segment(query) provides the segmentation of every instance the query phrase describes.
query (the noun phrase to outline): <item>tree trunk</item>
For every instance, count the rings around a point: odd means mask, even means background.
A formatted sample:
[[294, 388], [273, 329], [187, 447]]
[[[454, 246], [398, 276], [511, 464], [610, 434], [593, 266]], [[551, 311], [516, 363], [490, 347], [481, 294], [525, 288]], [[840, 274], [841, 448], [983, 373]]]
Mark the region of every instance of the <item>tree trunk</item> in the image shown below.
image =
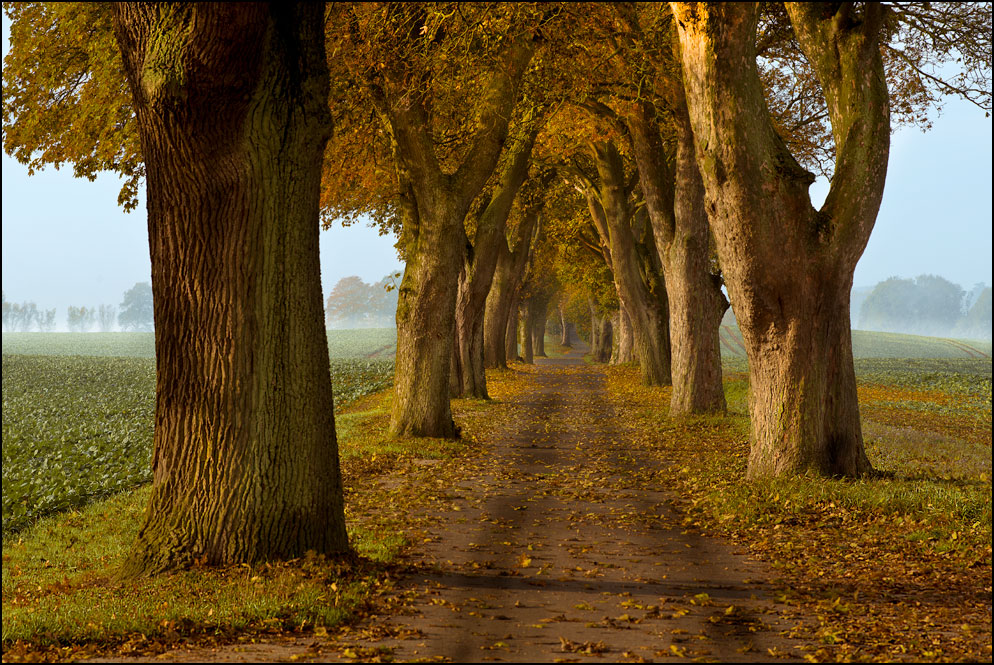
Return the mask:
[[748, 475], [753, 477], [813, 472], [828, 475], [860, 476], [872, 470], [864, 451], [853, 368], [848, 300], [854, 268], [869, 238], [883, 192], [889, 144], [889, 108], [879, 40], [885, 9], [871, 2], [860, 6], [786, 3], [800, 45], [819, 78], [829, 111], [838, 159], [830, 191], [821, 210], [812, 208], [807, 190], [815, 178], [798, 164], [772, 127], [756, 65], [755, 40], [759, 9], [752, 3], [709, 5], [706, 11], [694, 3], [674, 3], [686, 93], [700, 171], [723, 270], [751, 367], [750, 409], [753, 432]]
[[522, 360], [518, 352], [517, 335], [519, 320], [519, 315], [520, 289], [515, 289], [512, 299], [505, 325], [505, 355], [508, 362], [516, 362]]
[[453, 395], [487, 399], [485, 372], [484, 330], [487, 296], [490, 291], [500, 254], [499, 244], [506, 243], [506, 224], [516, 195], [527, 178], [530, 158], [538, 130], [533, 127], [514, 145], [504, 165], [499, 183], [493, 195], [482, 209], [476, 220], [476, 230], [472, 246], [466, 245], [456, 308], [456, 341], [453, 370], [456, 374], [452, 379]]
[[675, 111], [673, 124], [677, 140], [675, 170], [669, 167], [654, 108], [651, 104], [641, 103], [628, 120], [641, 183], [665, 280], [668, 294], [673, 388], [670, 407], [670, 416], [704, 413], [725, 413], [726, 407], [722, 381], [719, 330], [721, 319], [729, 304], [721, 291], [721, 277], [710, 273], [710, 244], [703, 185], [695, 158], [692, 132], [679, 82], [673, 85], [668, 102]]
[[[542, 205], [541, 200], [523, 211], [521, 221], [512, 240], [515, 249], [510, 248], [506, 240], [498, 245], [498, 259], [490, 290], [487, 297], [484, 319], [484, 335], [485, 367], [490, 368], [506, 368], [507, 362], [517, 359], [516, 337], [517, 315], [517, 300], [520, 284], [523, 277]], [[513, 316], [515, 327], [509, 328], [509, 320]]]
[[[476, 292], [477, 284], [466, 277], [469, 261], [465, 261], [460, 276], [456, 310], [456, 336], [453, 351], [453, 359], [450, 380], [452, 397], [472, 397], [480, 399], [488, 399], [484, 368], [483, 327], [483, 307], [486, 301], [485, 292], [481, 300]], [[478, 272], [475, 279], [483, 279]]]
[[[588, 202], [592, 218], [602, 238], [608, 242], [612, 269], [621, 305], [630, 315], [634, 353], [640, 365], [642, 381], [645, 385], [670, 385], [670, 363], [668, 314], [665, 287], [649, 262], [659, 257], [641, 255], [637, 246], [633, 225], [635, 210], [624, 182], [624, 168], [621, 156], [614, 144], [609, 141], [594, 144], [594, 155], [600, 179], [595, 196], [588, 194]], [[651, 254], [656, 254], [654, 246]]]
[[571, 338], [569, 326], [565, 316], [564, 305], [560, 302], [558, 305], [558, 312], [561, 325], [561, 345], [568, 348], [571, 344]]
[[591, 316], [591, 330], [592, 344], [591, 355], [594, 362], [605, 363], [610, 360], [612, 348], [613, 340], [611, 321], [609, 317], [602, 316], [592, 309]]
[[619, 309], [618, 322], [619, 320], [618, 333], [618, 351], [616, 364], [621, 364], [633, 362], [634, 358], [630, 318], [623, 307]]
[[165, 12], [159, 3], [122, 3], [115, 7], [115, 29], [132, 95], [147, 173], [147, 204], [155, 320], [157, 369], [152, 494], [136, 543], [121, 572], [125, 576], [149, 574], [199, 563], [222, 565], [299, 557], [309, 551], [340, 554], [347, 547], [318, 259], [319, 199], [323, 152], [331, 130], [322, 5], [180, 4]]
[[547, 357], [544, 345], [547, 321], [548, 317], [548, 308], [551, 297], [546, 295], [540, 302], [534, 313], [533, 320], [530, 333], [532, 338], [534, 353], [535, 357]]
[[458, 437], [458, 430], [453, 420], [449, 402], [450, 382], [455, 334], [455, 308], [462, 257], [458, 237], [465, 212], [460, 205], [449, 197], [435, 196], [441, 202], [436, 210], [419, 204], [416, 219], [406, 211], [404, 225], [421, 229], [416, 238], [411, 240], [403, 278], [400, 286], [396, 318], [397, 326], [394, 391], [389, 432], [391, 436], [423, 436], [453, 438]]
[[521, 350], [521, 359], [524, 364], [534, 364], [532, 328], [534, 313], [533, 309], [534, 305], [532, 298], [522, 300], [521, 311], [522, 313], [519, 325], [518, 336], [519, 338], [518, 345]]

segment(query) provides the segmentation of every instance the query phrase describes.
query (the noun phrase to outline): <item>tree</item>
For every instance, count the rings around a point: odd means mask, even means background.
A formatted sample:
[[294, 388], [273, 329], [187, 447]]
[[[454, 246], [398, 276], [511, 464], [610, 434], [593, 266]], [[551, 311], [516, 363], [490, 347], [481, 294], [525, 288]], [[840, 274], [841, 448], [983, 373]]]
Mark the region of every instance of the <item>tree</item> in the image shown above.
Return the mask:
[[640, 215], [632, 194], [638, 184], [637, 171], [627, 173], [622, 155], [612, 140], [592, 143], [592, 155], [598, 178], [587, 179], [586, 193], [590, 213], [605, 249], [614, 276], [621, 308], [627, 315], [631, 324], [633, 351], [641, 370], [642, 382], [647, 385], [671, 385], [671, 366], [668, 305], [665, 285], [660, 272], [658, 253], [643, 209]]
[[340, 279], [326, 300], [325, 309], [328, 324], [332, 327], [388, 327], [392, 325], [396, 304], [396, 291], [395, 276], [388, 275], [374, 285], [364, 283], [358, 276], [350, 276]]
[[486, 368], [506, 368], [508, 362], [516, 359], [516, 353], [508, 354], [508, 348], [512, 343], [516, 352], [517, 330], [517, 307], [516, 298], [539, 225], [545, 201], [542, 186], [537, 186], [533, 196], [524, 197], [516, 203], [514, 212], [515, 222], [507, 236], [502, 234], [498, 240], [498, 254], [493, 281], [486, 299], [484, 318], [484, 342], [485, 364]]
[[[123, 570], [126, 575], [149, 573], [194, 563], [225, 564], [302, 556], [306, 552], [333, 553], [347, 550], [327, 348], [322, 316], [317, 237], [322, 156], [330, 131], [323, 16], [321, 4], [196, 4], [168, 6], [151, 2], [116, 5], [114, 21], [147, 171], [147, 197], [156, 333], [157, 377], [152, 496], [138, 540]], [[138, 318], [148, 285], [136, 285], [122, 303], [122, 325]]]
[[109, 332], [113, 329], [117, 316], [117, 308], [112, 305], [104, 304], [106, 305], [100, 305], [97, 314], [97, 321], [98, 327], [101, 332]]
[[371, 300], [374, 295], [370, 286], [357, 276], [348, 276], [340, 279], [333, 288], [325, 303], [325, 311], [327, 320], [330, 327], [358, 327], [368, 322], [372, 304]]
[[[909, 101], [909, 95], [888, 99], [888, 69], [882, 54], [889, 45], [921, 44], [919, 27], [900, 20], [901, 9], [875, 3], [785, 3], [787, 24], [771, 21], [758, 41], [785, 33], [809, 65], [830, 124], [834, 163], [830, 193], [820, 211], [812, 208], [807, 190], [814, 178], [792, 153], [770, 115], [757, 64], [758, 4], [670, 3], [677, 20], [683, 78], [696, 149], [723, 272], [750, 361], [752, 440], [748, 474], [758, 476], [813, 472], [831, 475], [861, 476], [872, 470], [863, 448], [852, 356], [848, 301], [854, 267], [868, 240], [880, 204], [886, 172], [892, 104]], [[990, 5], [973, 36], [987, 54], [985, 79], [989, 84]], [[952, 48], [948, 42], [936, 40], [917, 54], [918, 63], [943, 60]], [[910, 94], [909, 108], [921, 101]]]
[[406, 262], [397, 309], [398, 343], [390, 434], [397, 436], [457, 436], [449, 404], [458, 281], [466, 237], [463, 220], [499, 162], [525, 72], [536, 48], [528, 9], [504, 5], [498, 10], [468, 5], [457, 11], [445, 11], [445, 7], [398, 3], [385, 5], [354, 5], [342, 11], [342, 46], [356, 55], [348, 61], [349, 75], [365, 93], [380, 123], [380, 130], [389, 139], [395, 194], [388, 200], [400, 221], [399, 249]]
[[55, 319], [56, 313], [56, 309], [54, 308], [49, 310], [43, 310], [39, 312], [37, 322], [39, 332], [52, 332], [54, 329], [56, 324]]
[[96, 312], [93, 308], [69, 306], [67, 310], [67, 326], [71, 332], [88, 332], [93, 326], [96, 321]]
[[154, 305], [152, 284], [146, 282], [140, 282], [124, 293], [122, 302], [119, 306], [118, 322], [122, 330], [130, 331], [148, 332], [153, 330], [154, 324]]
[[976, 300], [966, 314], [953, 331], [956, 336], [974, 339], [985, 339], [990, 340], [992, 336], [992, 287], [986, 287], [980, 293]]
[[869, 236], [883, 190], [889, 142], [888, 92], [878, 43], [884, 15], [877, 5], [831, 10], [825, 5], [788, 5], [791, 22], [804, 52], [816, 71], [828, 103], [837, 152], [837, 166], [829, 196], [820, 212], [812, 207], [806, 190], [815, 178], [799, 165], [773, 128], [755, 61], [758, 6], [751, 3], [714, 5], [672, 4], [679, 31], [684, 81], [697, 155], [728, 290], [750, 361], [750, 408], [753, 432], [748, 474], [760, 476], [813, 472], [857, 476], [872, 470], [863, 448], [853, 368], [848, 299], [855, 264]]
[[859, 320], [861, 329], [868, 330], [904, 332], [923, 335], [945, 336], [950, 334], [963, 315], [964, 292], [960, 287], [934, 275], [921, 275], [914, 280], [892, 277], [876, 285], [861, 306]]
[[6, 301], [5, 294], [3, 295], [3, 329], [8, 332], [25, 332], [29, 331], [39, 323], [39, 314], [36, 304], [32, 302], [13, 303]]
[[472, 242], [465, 245], [456, 303], [455, 340], [450, 380], [452, 396], [488, 398], [485, 375], [484, 326], [487, 297], [491, 289], [500, 254], [499, 244], [506, 243], [506, 225], [519, 190], [528, 178], [530, 159], [539, 128], [533, 125], [524, 129], [523, 135], [515, 138], [515, 142], [503, 160], [497, 181], [481, 199], [475, 215], [471, 214], [466, 219], [473, 221]]

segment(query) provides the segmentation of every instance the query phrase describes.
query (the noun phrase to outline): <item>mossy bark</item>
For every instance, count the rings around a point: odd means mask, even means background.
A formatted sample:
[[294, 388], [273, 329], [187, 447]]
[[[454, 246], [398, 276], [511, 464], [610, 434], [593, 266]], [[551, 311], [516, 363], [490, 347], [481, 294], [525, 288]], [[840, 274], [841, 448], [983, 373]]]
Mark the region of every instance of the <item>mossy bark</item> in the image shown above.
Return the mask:
[[700, 171], [705, 184], [707, 205], [726, 282], [749, 358], [751, 378], [752, 445], [749, 476], [790, 475], [811, 472], [827, 475], [862, 476], [872, 470], [864, 451], [852, 360], [848, 298], [855, 266], [868, 240], [882, 197], [889, 147], [889, 107], [879, 40], [885, 9], [878, 4], [787, 3], [787, 10], [800, 44], [819, 79], [829, 110], [837, 156], [830, 192], [820, 211], [813, 208], [807, 191], [814, 178], [795, 161], [771, 123], [756, 65], [755, 42], [759, 8], [753, 3], [672, 3], [678, 26], [684, 82]]
[[323, 153], [331, 131], [322, 8], [319, 4], [280, 5], [123, 3], [115, 7], [115, 28], [132, 97], [147, 171], [148, 227], [154, 301], [157, 370], [152, 492], [144, 522], [121, 572], [124, 577], [151, 574], [199, 563], [220, 565], [299, 557], [309, 551], [332, 554], [348, 551], [321, 293], [318, 254], [319, 198]]

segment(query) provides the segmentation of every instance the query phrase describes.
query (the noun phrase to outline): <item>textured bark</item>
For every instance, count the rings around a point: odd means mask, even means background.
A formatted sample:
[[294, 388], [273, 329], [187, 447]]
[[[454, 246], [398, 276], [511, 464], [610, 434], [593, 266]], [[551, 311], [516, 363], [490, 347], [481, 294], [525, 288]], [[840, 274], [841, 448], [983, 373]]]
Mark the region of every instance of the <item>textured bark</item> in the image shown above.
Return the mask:
[[615, 364], [621, 364], [634, 362], [634, 354], [633, 350], [630, 318], [624, 308], [620, 308], [618, 318], [618, 351], [615, 360]]
[[505, 243], [506, 224], [515, 196], [527, 177], [530, 157], [538, 131], [533, 128], [515, 145], [507, 159], [495, 192], [477, 218], [473, 244], [465, 247], [456, 306], [456, 334], [452, 365], [451, 388], [453, 396], [488, 398], [485, 375], [484, 330], [485, 307], [498, 261], [500, 243]]
[[[613, 142], [600, 142], [593, 145], [599, 180], [595, 188], [588, 188], [587, 197], [591, 215], [602, 240], [610, 250], [610, 262], [621, 305], [629, 314], [631, 325], [634, 354], [639, 363], [643, 383], [647, 385], [670, 385], [670, 369], [669, 331], [667, 297], [662, 277], [655, 265], [659, 260], [651, 235], [635, 237], [636, 211], [625, 182], [622, 158]], [[645, 247], [646, 243], [652, 246], [648, 253]]]
[[789, 475], [810, 472], [832, 475], [860, 476], [872, 470], [863, 448], [852, 358], [848, 299], [855, 267], [869, 237], [882, 197], [889, 145], [889, 109], [879, 41], [884, 9], [878, 5], [786, 3], [800, 45], [819, 77], [829, 110], [838, 159], [830, 191], [821, 211], [812, 207], [807, 189], [815, 178], [798, 165], [772, 127], [755, 63], [755, 39], [759, 8], [752, 3], [672, 3], [678, 24], [684, 80], [700, 171], [705, 184], [707, 204], [726, 281], [749, 358], [751, 375], [750, 408], [753, 429], [749, 476]]
[[422, 81], [410, 79], [413, 69], [394, 62], [367, 82], [374, 106], [390, 136], [398, 181], [399, 205], [402, 228], [399, 242], [407, 262], [399, 293], [397, 316], [397, 347], [390, 433], [394, 436], [427, 436], [453, 438], [459, 435], [449, 405], [454, 342], [456, 338], [455, 315], [459, 276], [467, 239], [463, 223], [470, 207], [495, 169], [507, 137], [509, 119], [518, 94], [519, 83], [532, 56], [534, 45], [526, 35], [517, 35], [500, 57], [504, 62], [479, 101], [480, 121], [464, 160], [452, 174], [444, 172], [436, 154], [429, 108], [411, 98], [410, 89]]
[[591, 357], [594, 362], [605, 363], [609, 361], [611, 357], [613, 341], [613, 334], [611, 322], [611, 318], [600, 313], [595, 302], [591, 299], [589, 303], [591, 319]]
[[338, 554], [347, 548], [318, 260], [319, 197], [323, 150], [331, 132], [322, 4], [181, 4], [168, 9], [157, 3], [121, 3], [115, 7], [115, 28], [134, 105], [147, 173], [147, 205], [156, 335], [157, 371], [152, 494], [138, 539], [122, 570], [124, 576], [149, 574], [199, 563], [222, 565], [298, 557], [309, 551]]
[[[484, 317], [484, 335], [485, 367], [490, 368], [506, 368], [508, 360], [516, 360], [517, 303], [518, 290], [525, 272], [542, 205], [540, 202], [528, 207], [522, 214], [522, 219], [511, 240], [513, 250], [508, 244], [507, 239], [502, 237], [503, 242], [498, 243], [498, 259], [486, 305]], [[508, 320], [514, 315], [514, 327], [510, 329], [511, 344], [508, 343]], [[509, 357], [508, 349], [512, 344], [514, 348]]]
[[676, 155], [667, 155], [664, 149], [659, 124], [651, 103], [639, 104], [629, 118], [629, 127], [641, 183], [666, 284], [669, 308], [673, 390], [671, 396], [670, 412], [672, 416], [707, 413], [725, 413], [726, 405], [722, 382], [719, 325], [728, 303], [721, 290], [721, 278], [711, 272], [709, 230], [704, 200], [704, 186], [697, 166], [690, 122], [680, 86], [671, 85], [667, 100], [673, 111], [673, 129], [676, 136]]

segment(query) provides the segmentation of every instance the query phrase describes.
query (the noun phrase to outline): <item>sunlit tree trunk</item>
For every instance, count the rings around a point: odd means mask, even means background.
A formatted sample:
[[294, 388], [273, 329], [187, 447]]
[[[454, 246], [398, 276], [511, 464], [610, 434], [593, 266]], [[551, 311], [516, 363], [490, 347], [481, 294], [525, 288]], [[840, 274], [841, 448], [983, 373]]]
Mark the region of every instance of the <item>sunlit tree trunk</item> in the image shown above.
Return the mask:
[[807, 191], [814, 178], [798, 164], [773, 129], [756, 66], [755, 42], [759, 8], [754, 3], [673, 3], [679, 33], [683, 72], [698, 161], [722, 267], [750, 363], [750, 410], [753, 428], [749, 476], [793, 475], [807, 472], [858, 477], [872, 470], [863, 448], [852, 356], [848, 300], [854, 268], [869, 238], [882, 196], [889, 149], [889, 103], [879, 44], [885, 9], [876, 3], [786, 3], [797, 39], [819, 78], [829, 109], [837, 157], [830, 191], [820, 211], [813, 208]]
[[611, 265], [621, 305], [630, 316], [634, 355], [639, 363], [643, 383], [647, 385], [670, 385], [669, 327], [666, 294], [661, 275], [656, 274], [650, 262], [658, 257], [641, 255], [633, 229], [635, 211], [625, 182], [622, 158], [613, 142], [596, 142], [593, 147], [599, 179], [595, 194], [589, 190], [587, 197], [591, 215], [602, 239], [606, 239], [610, 250]]
[[347, 550], [318, 257], [319, 197], [323, 152], [331, 131], [322, 4], [194, 4], [122, 3], [115, 6], [115, 28], [133, 101], [147, 172], [147, 205], [155, 320], [157, 369], [152, 492], [144, 522], [122, 572], [126, 576], [154, 573], [198, 563], [227, 564], [299, 557], [310, 551], [333, 554]]
[[[424, 72], [401, 61], [384, 63], [382, 67], [371, 71], [366, 86], [374, 108], [389, 139], [395, 164], [401, 232], [398, 242], [407, 263], [399, 290], [397, 313], [397, 345], [394, 388], [389, 430], [392, 436], [457, 437], [458, 431], [452, 418], [449, 401], [456, 329], [455, 315], [458, 281], [467, 240], [464, 222], [473, 200], [479, 195], [495, 169], [506, 142], [510, 118], [517, 99], [519, 84], [533, 53], [534, 41], [522, 32], [507, 41], [504, 50], [495, 55], [501, 64], [475, 100], [474, 111], [478, 116], [473, 133], [467, 137], [468, 147], [461, 163], [448, 173], [437, 155], [430, 94], [412, 95], [412, 89], [424, 89]], [[396, 3], [384, 7], [388, 20], [417, 22], [422, 11], [416, 6]]]
[[618, 317], [618, 330], [617, 334], [618, 340], [618, 349], [617, 356], [615, 360], [616, 364], [620, 364], [629, 363], [634, 361], [634, 355], [632, 345], [632, 338], [630, 318], [624, 308], [620, 307]]
[[652, 105], [644, 102], [636, 107], [629, 118], [632, 141], [640, 178], [666, 284], [669, 308], [672, 384], [670, 415], [726, 412], [726, 405], [722, 382], [719, 329], [721, 319], [729, 304], [721, 291], [721, 278], [712, 272], [707, 214], [704, 203], [704, 187], [696, 163], [692, 133], [680, 86], [674, 84], [668, 98], [675, 111], [672, 125], [676, 138], [676, 153], [668, 156], [663, 147], [659, 125]]
[[[507, 362], [517, 359], [517, 301], [519, 286], [523, 278], [542, 206], [540, 201], [523, 211], [521, 221], [512, 238], [513, 250], [509, 247], [506, 237], [499, 245], [497, 264], [490, 291], [487, 297], [484, 319], [484, 335], [485, 367], [490, 368], [506, 368]], [[514, 319], [513, 326], [508, 321]]]

